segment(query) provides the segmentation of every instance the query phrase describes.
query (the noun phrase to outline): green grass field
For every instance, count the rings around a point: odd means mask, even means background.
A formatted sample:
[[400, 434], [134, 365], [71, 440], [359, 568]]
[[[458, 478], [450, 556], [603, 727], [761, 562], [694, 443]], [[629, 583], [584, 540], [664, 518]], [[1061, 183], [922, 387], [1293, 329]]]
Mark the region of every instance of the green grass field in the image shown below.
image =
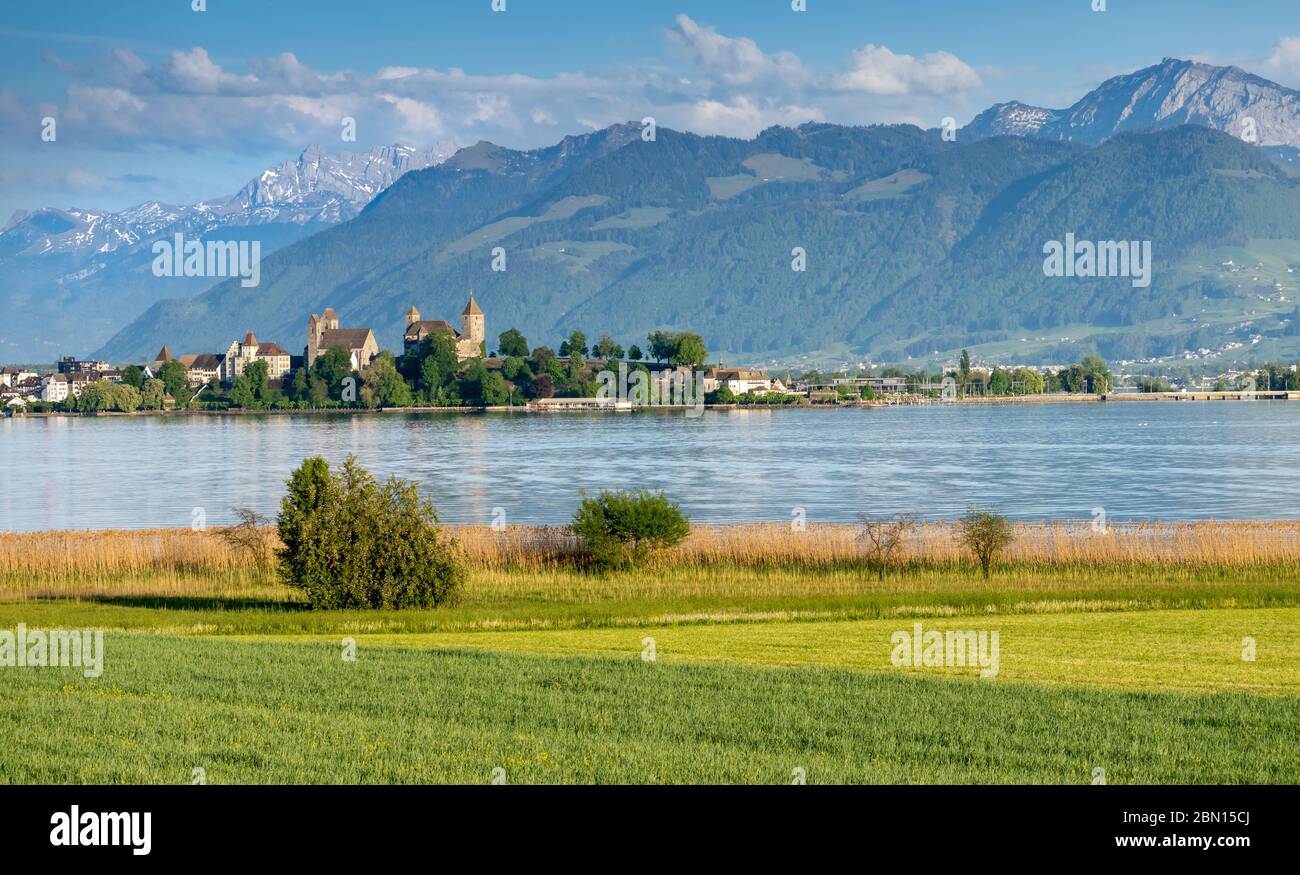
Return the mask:
[[[990, 581], [940, 570], [877, 580], [853, 569], [759, 571], [719, 568], [705, 573], [587, 577], [569, 571], [475, 572], [459, 606], [424, 611], [310, 612], [270, 582], [252, 583], [245, 593], [150, 595], [0, 601], [0, 629], [103, 629], [106, 651], [103, 676], [88, 679], [76, 668], [0, 668], [0, 782], [189, 782], [200, 767], [209, 782], [489, 782], [498, 768], [509, 782], [789, 782], [797, 768], [814, 782], [1089, 782], [1103, 768], [1109, 783], [1300, 782], [1300, 587], [1287, 575], [1208, 572], [1117, 576], [1065, 569], [1048, 577], [1007, 568]], [[890, 636], [919, 622], [925, 630], [998, 632], [999, 672], [984, 679], [971, 667], [894, 667]], [[356, 659], [344, 660], [344, 638], [355, 641]], [[1247, 637], [1255, 643], [1254, 660], [1242, 659]]]
[[5, 687], [0, 727], [8, 742], [0, 756], [0, 774], [6, 781], [189, 783], [196, 767], [212, 782], [488, 782], [499, 767], [510, 782], [789, 782], [795, 768], [803, 768], [809, 782], [1090, 782], [1094, 768], [1105, 768], [1108, 782], [1260, 782], [1292, 780], [1300, 773], [1300, 699], [1235, 693], [1131, 692], [814, 668], [769, 668], [644, 662], [638, 658], [554, 657], [413, 647], [361, 647], [355, 662], [344, 662], [336, 644], [123, 635], [108, 643], [112, 670], [93, 681], [70, 669], [18, 672]]

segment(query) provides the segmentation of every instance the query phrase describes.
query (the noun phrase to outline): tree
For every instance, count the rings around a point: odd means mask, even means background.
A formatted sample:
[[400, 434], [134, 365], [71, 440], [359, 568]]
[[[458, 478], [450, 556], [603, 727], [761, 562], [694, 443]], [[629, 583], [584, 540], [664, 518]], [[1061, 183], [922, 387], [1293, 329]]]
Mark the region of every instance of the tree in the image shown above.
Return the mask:
[[162, 380], [166, 394], [171, 396], [182, 407], [189, 397], [189, 385], [187, 368], [180, 362], [174, 359], [164, 363], [159, 372], [158, 378]]
[[868, 567], [876, 570], [879, 580], [883, 583], [888, 568], [896, 564], [897, 559], [908, 537], [916, 528], [915, 518], [910, 515], [901, 515], [889, 517], [875, 517], [865, 514], [860, 514], [858, 539], [863, 545]]
[[657, 361], [670, 363], [675, 366], [697, 367], [707, 359], [708, 351], [700, 335], [688, 332], [673, 333], [662, 331], [653, 331], [647, 337], [650, 357]]
[[1112, 374], [1104, 359], [1100, 355], [1091, 354], [1084, 357], [1080, 366], [1082, 370], [1087, 391], [1099, 394], [1109, 393], [1112, 383]]
[[256, 397], [253, 382], [245, 372], [237, 377], [232, 385], [229, 395], [231, 404], [237, 407], [245, 409], [255, 409], [261, 406]]
[[110, 411], [133, 412], [139, 408], [141, 401], [141, 394], [131, 386], [101, 380], [86, 384], [75, 403], [75, 410], [82, 412], [93, 413]]
[[422, 343], [422, 357], [417, 388], [432, 395], [452, 383], [459, 368], [460, 364], [454, 336], [447, 332], [435, 332]]
[[410, 387], [397, 371], [394, 359], [390, 352], [384, 350], [361, 373], [362, 386], [359, 393], [363, 405], [370, 408], [399, 407], [409, 407], [413, 400]]
[[619, 345], [607, 334], [602, 334], [593, 351], [597, 357], [608, 360], [611, 359], [621, 359], [624, 354], [623, 348]]
[[690, 534], [689, 519], [661, 492], [655, 493], [642, 489], [633, 491], [601, 492], [595, 499], [584, 495], [571, 525], [572, 530], [586, 542], [593, 564], [601, 569], [642, 565], [653, 551], [678, 545]]
[[525, 358], [512, 356], [505, 359], [503, 363], [501, 372], [506, 379], [517, 384], [532, 381], [533, 373], [529, 367]]
[[971, 355], [969, 351], [963, 350], [961, 358], [957, 360], [957, 382], [964, 386], [971, 381]]
[[133, 387], [138, 390], [142, 389], [144, 382], [144, 378], [142, 369], [136, 365], [132, 364], [127, 366], [122, 373], [122, 383]]
[[554, 382], [552, 378], [549, 374], [543, 373], [535, 376], [531, 382], [529, 392], [533, 398], [549, 398], [554, 396], [555, 391]]
[[487, 369], [481, 360], [473, 360], [461, 375], [460, 388], [461, 396], [468, 402], [484, 406], [501, 406], [510, 402], [510, 391], [499, 371]]
[[309, 375], [306, 368], [300, 367], [294, 371], [291, 379], [288, 393], [290, 398], [296, 401], [306, 401], [310, 400], [310, 394]]
[[315, 360], [311, 369], [312, 393], [313, 400], [328, 398], [335, 400], [341, 400], [344, 387], [344, 380], [353, 376], [351, 356], [346, 347], [336, 346], [327, 350]]
[[683, 332], [673, 336], [673, 350], [668, 362], [675, 366], [699, 367], [708, 358], [708, 352], [703, 340], [700, 335], [688, 332]]
[[529, 354], [529, 349], [526, 339], [523, 334], [516, 329], [511, 328], [499, 335], [497, 352], [500, 357], [512, 357], [527, 358]]
[[144, 382], [141, 391], [141, 409], [150, 410], [162, 410], [165, 390], [163, 382], [156, 378], [150, 378]]
[[1044, 378], [1040, 372], [1026, 367], [1016, 368], [1012, 375], [1013, 389], [1017, 394], [1041, 394], [1044, 390]]
[[130, 413], [135, 411], [139, 408], [141, 401], [141, 394], [133, 387], [122, 384], [113, 386], [116, 408], [123, 412]]
[[237, 507], [232, 509], [237, 519], [236, 524], [218, 529], [217, 535], [233, 549], [246, 555], [253, 563], [258, 572], [262, 572], [272, 567], [275, 555], [267, 527], [268, 521], [251, 508]]
[[639, 346], [632, 344], [627, 351], [627, 357], [632, 361], [640, 361], [643, 357], [643, 353]]
[[557, 358], [556, 353], [546, 346], [541, 346], [532, 350], [529, 360], [533, 363], [535, 372], [542, 372], [548, 370], [548, 365]]
[[677, 348], [672, 334], [664, 331], [658, 330], [650, 333], [647, 337], [649, 352], [649, 356], [656, 361], [667, 362], [674, 354]]
[[574, 330], [566, 341], [562, 342], [559, 351], [559, 356], [569, 358], [573, 361], [582, 362], [589, 351], [585, 334], [578, 330]]
[[706, 394], [705, 398], [705, 402], [709, 404], [729, 404], [736, 403], [737, 397], [728, 384], [722, 383], [718, 388]]
[[1010, 394], [1011, 386], [1011, 379], [1008, 373], [1005, 369], [999, 367], [994, 369], [989, 378], [988, 385], [988, 394], [996, 396], [1002, 396]]
[[281, 578], [290, 586], [302, 591], [315, 609], [432, 607], [454, 601], [466, 574], [456, 555], [456, 542], [443, 538], [434, 506], [419, 495], [416, 483], [391, 478], [382, 486], [350, 456], [339, 475], [333, 474], [322, 457], [307, 459], [291, 476], [276, 524], [283, 547], [277, 555]]
[[955, 536], [974, 556], [979, 564], [986, 579], [990, 576], [991, 565], [1002, 551], [1009, 545], [1013, 538], [1011, 526], [1006, 517], [991, 511], [969, 506], [965, 515], [956, 521]]

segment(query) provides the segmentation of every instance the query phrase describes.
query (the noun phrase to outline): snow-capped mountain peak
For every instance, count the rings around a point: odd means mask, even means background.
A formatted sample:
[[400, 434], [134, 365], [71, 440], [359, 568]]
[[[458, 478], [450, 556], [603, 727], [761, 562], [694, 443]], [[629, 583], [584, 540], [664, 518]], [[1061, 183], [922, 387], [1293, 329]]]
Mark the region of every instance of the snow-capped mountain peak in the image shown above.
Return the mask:
[[319, 145], [308, 146], [297, 158], [265, 170], [232, 196], [181, 207], [149, 201], [119, 212], [98, 210], [49, 208], [16, 212], [0, 233], [0, 253], [31, 256], [58, 253], [76, 258], [111, 253], [121, 248], [132, 248], [166, 233], [207, 234], [221, 227], [287, 223], [300, 225], [346, 221], [405, 173], [441, 163], [456, 151], [455, 145], [441, 143], [423, 150], [404, 145], [378, 146], [366, 152], [329, 154]]
[[1270, 147], [1300, 148], [1300, 93], [1233, 66], [1216, 66], [1194, 61], [1166, 57], [1158, 64], [1106, 80], [1066, 110], [1053, 110], [1014, 102], [995, 105], [976, 117], [963, 131], [972, 138], [1000, 135], [1034, 136], [1096, 144], [1118, 133], [1193, 124], [1212, 128]]

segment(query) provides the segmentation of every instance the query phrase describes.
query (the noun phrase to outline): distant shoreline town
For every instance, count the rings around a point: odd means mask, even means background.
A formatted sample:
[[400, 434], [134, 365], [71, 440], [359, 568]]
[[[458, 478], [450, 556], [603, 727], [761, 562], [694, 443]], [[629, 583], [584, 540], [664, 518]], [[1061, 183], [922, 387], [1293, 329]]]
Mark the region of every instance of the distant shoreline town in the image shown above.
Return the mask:
[[880, 406], [954, 402], [977, 403], [1143, 399], [1208, 400], [1247, 398], [1300, 398], [1300, 374], [1295, 365], [1265, 365], [1257, 371], [1220, 376], [1211, 384], [1175, 390], [1159, 378], [1141, 377], [1135, 385], [1117, 387], [1107, 362], [1093, 354], [1069, 366], [977, 367], [964, 350], [954, 368], [932, 373], [885, 366], [824, 374], [815, 370], [775, 376], [765, 370], [708, 364], [709, 353], [700, 334], [654, 330], [645, 343], [624, 348], [605, 333], [592, 345], [582, 331], [575, 330], [555, 348], [533, 347], [515, 327], [502, 332], [489, 352], [485, 314], [471, 294], [456, 327], [446, 320], [425, 320], [413, 305], [406, 313], [401, 355], [380, 348], [372, 328], [343, 326], [332, 307], [308, 317], [301, 355], [294, 355], [277, 342], [259, 340], [251, 329], [222, 352], [174, 354], [165, 344], [151, 361], [116, 367], [104, 361], [64, 357], [44, 372], [16, 367], [0, 367], [0, 406], [7, 415], [127, 414], [172, 412], [471, 411], [504, 409], [530, 412], [633, 409], [656, 407], [795, 407]]

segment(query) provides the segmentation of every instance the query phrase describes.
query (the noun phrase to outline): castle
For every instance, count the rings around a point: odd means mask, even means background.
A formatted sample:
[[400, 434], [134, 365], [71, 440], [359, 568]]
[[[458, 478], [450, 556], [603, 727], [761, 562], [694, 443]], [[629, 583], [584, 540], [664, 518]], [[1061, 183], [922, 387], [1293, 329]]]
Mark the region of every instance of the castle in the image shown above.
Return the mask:
[[308, 320], [305, 358], [307, 367], [311, 367], [319, 356], [334, 347], [343, 347], [349, 352], [352, 369], [358, 371], [368, 366], [379, 353], [379, 348], [372, 330], [368, 328], [340, 328], [337, 316], [332, 308], [326, 308], [320, 317], [313, 313]]
[[457, 332], [446, 320], [422, 320], [418, 311], [413, 305], [405, 316], [404, 351], [409, 353], [416, 349], [432, 334], [442, 331], [451, 333], [455, 339], [458, 359], [462, 361], [471, 358], [483, 356], [483, 344], [485, 340], [485, 316], [471, 294], [461, 316], [461, 329]]

